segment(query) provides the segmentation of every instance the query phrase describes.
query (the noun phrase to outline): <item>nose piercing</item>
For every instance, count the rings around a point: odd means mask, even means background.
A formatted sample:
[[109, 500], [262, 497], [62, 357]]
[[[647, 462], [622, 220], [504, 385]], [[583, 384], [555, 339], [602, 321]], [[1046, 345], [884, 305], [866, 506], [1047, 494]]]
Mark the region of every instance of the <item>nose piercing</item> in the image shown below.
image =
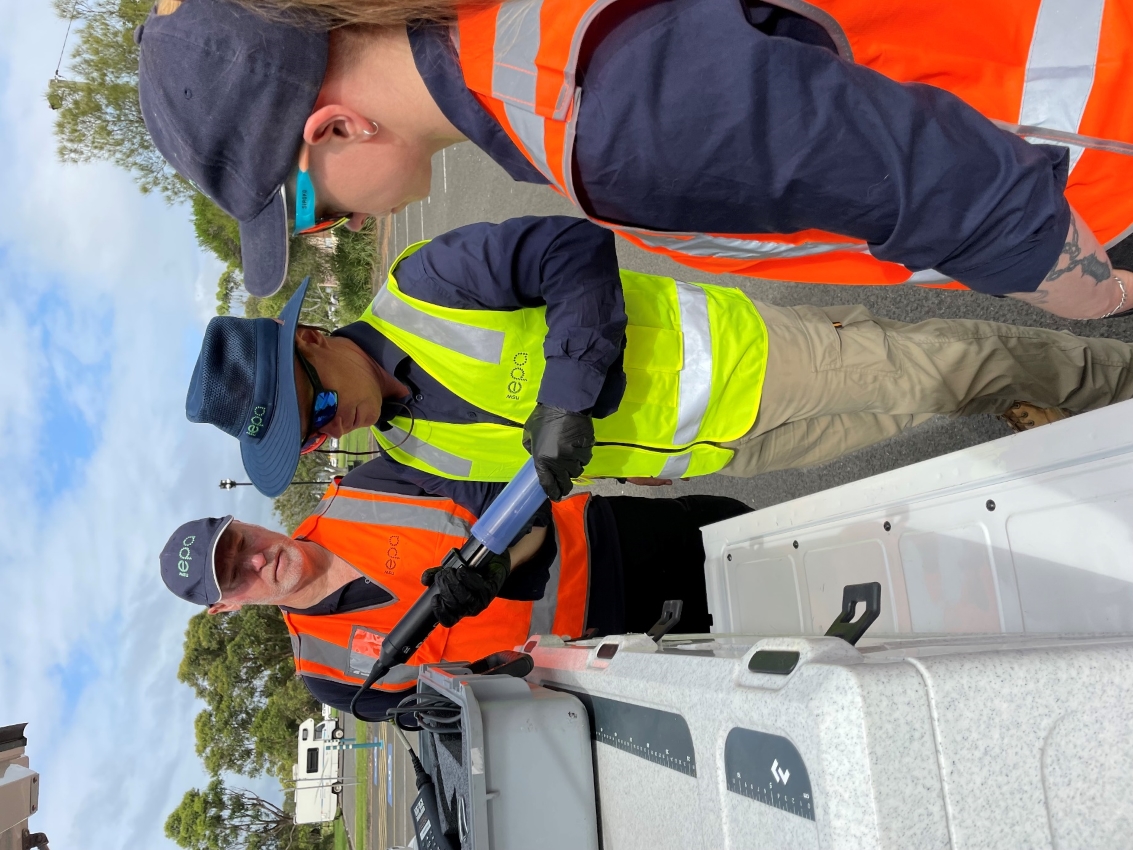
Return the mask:
[[373, 129], [369, 132], [364, 130], [361, 131], [363, 135], [367, 137], [371, 137], [375, 136], [378, 132], [378, 127], [376, 122], [370, 119], [370, 123]]

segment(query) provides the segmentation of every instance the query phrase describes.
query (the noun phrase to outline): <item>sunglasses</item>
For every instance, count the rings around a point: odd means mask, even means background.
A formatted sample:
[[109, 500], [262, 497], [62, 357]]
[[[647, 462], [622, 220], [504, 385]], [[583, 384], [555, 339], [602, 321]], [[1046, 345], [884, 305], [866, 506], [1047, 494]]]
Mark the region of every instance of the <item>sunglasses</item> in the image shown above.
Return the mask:
[[333, 421], [338, 412], [338, 395], [336, 391], [325, 389], [313, 367], [296, 348], [295, 354], [301, 366], [306, 373], [314, 391], [312, 410], [309, 418], [308, 435], [303, 438], [300, 451], [301, 456], [317, 450], [326, 440], [328, 436], [320, 431]]
[[350, 221], [351, 216], [338, 214], [321, 218], [316, 218], [316, 198], [314, 186], [309, 174], [309, 148], [305, 143], [300, 153], [295, 194], [295, 219], [293, 236], [310, 235], [329, 231], [344, 225]]

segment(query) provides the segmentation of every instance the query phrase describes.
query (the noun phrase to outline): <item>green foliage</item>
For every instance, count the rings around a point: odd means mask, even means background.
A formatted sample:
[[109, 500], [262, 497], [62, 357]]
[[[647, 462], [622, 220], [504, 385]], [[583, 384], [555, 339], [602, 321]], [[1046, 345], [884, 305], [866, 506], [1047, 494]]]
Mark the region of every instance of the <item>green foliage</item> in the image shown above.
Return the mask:
[[334, 832], [324, 832], [320, 825], [298, 825], [286, 811], [245, 789], [228, 788], [220, 779], [214, 779], [204, 790], [192, 789], [186, 792], [180, 804], [166, 819], [165, 832], [168, 838], [187, 850], [333, 850]]
[[[309, 484], [293, 484], [273, 501], [274, 512], [289, 533], [293, 533], [302, 521], [314, 511], [327, 485]], [[329, 455], [317, 452], [301, 456], [298, 468], [294, 477], [294, 481], [329, 481], [336, 470], [330, 465]]]
[[229, 267], [239, 268], [241, 264], [241, 246], [238, 222], [222, 210], [205, 195], [196, 193], [191, 200], [192, 219], [197, 241], [202, 248], [210, 251]]
[[55, 10], [62, 18], [70, 18], [73, 10], [78, 38], [65, 79], [57, 78], [50, 81], [46, 95], [49, 104], [56, 112], [55, 129], [58, 155], [63, 161], [77, 163], [107, 160], [131, 172], [143, 193], [157, 191], [171, 203], [187, 199], [193, 192], [192, 187], [169, 167], [154, 146], [145, 128], [138, 99], [138, 49], [133, 40], [133, 31], [145, 20], [153, 0], [113, 0], [72, 4], [59, 0]]
[[356, 233], [340, 229], [331, 263], [333, 275], [338, 284], [338, 295], [340, 322], [344, 324], [356, 320], [368, 307], [374, 295], [373, 281], [376, 268], [381, 261], [376, 240], [376, 225], [371, 219], [362, 230]]
[[207, 707], [195, 719], [197, 751], [211, 775], [229, 772], [252, 776], [265, 772], [287, 781], [295, 755], [295, 731], [303, 720], [318, 712], [319, 707], [295, 675], [289, 636], [279, 611], [272, 606], [246, 606], [237, 612], [212, 616], [202, 612], [189, 621], [178, 678], [190, 686]]
[[243, 283], [243, 274], [239, 267], [229, 266], [221, 275], [218, 280], [217, 299], [217, 315], [229, 315], [232, 311], [232, 303], [235, 296], [242, 291]]

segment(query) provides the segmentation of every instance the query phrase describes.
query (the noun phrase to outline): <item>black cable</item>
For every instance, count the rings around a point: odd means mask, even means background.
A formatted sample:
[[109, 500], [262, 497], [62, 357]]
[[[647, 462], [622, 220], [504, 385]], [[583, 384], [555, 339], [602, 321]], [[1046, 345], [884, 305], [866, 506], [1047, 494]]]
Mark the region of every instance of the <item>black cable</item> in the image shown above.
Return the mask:
[[392, 720], [401, 728], [401, 717], [411, 714], [423, 730], [443, 734], [461, 734], [461, 709], [459, 705], [440, 695], [427, 693], [414, 693], [405, 698], [396, 706], [387, 711], [387, 717]]

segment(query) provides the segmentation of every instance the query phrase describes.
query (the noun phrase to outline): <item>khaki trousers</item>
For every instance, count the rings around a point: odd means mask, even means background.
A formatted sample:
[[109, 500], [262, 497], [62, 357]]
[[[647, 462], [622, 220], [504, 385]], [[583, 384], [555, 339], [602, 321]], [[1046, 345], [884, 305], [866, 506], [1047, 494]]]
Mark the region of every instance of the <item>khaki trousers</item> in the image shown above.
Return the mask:
[[860, 306], [820, 308], [806, 306], [787, 308], [755, 303], [768, 328], [768, 368], [758, 415], [753, 428], [737, 441], [724, 444], [736, 452], [722, 474], [742, 476], [821, 463], [895, 435], [938, 414], [959, 415], [1005, 412], [1016, 400], [1081, 412], [1133, 397], [1133, 346], [1113, 339], [1076, 337], [1068, 333], [982, 321], [933, 319], [913, 324], [877, 318]]

